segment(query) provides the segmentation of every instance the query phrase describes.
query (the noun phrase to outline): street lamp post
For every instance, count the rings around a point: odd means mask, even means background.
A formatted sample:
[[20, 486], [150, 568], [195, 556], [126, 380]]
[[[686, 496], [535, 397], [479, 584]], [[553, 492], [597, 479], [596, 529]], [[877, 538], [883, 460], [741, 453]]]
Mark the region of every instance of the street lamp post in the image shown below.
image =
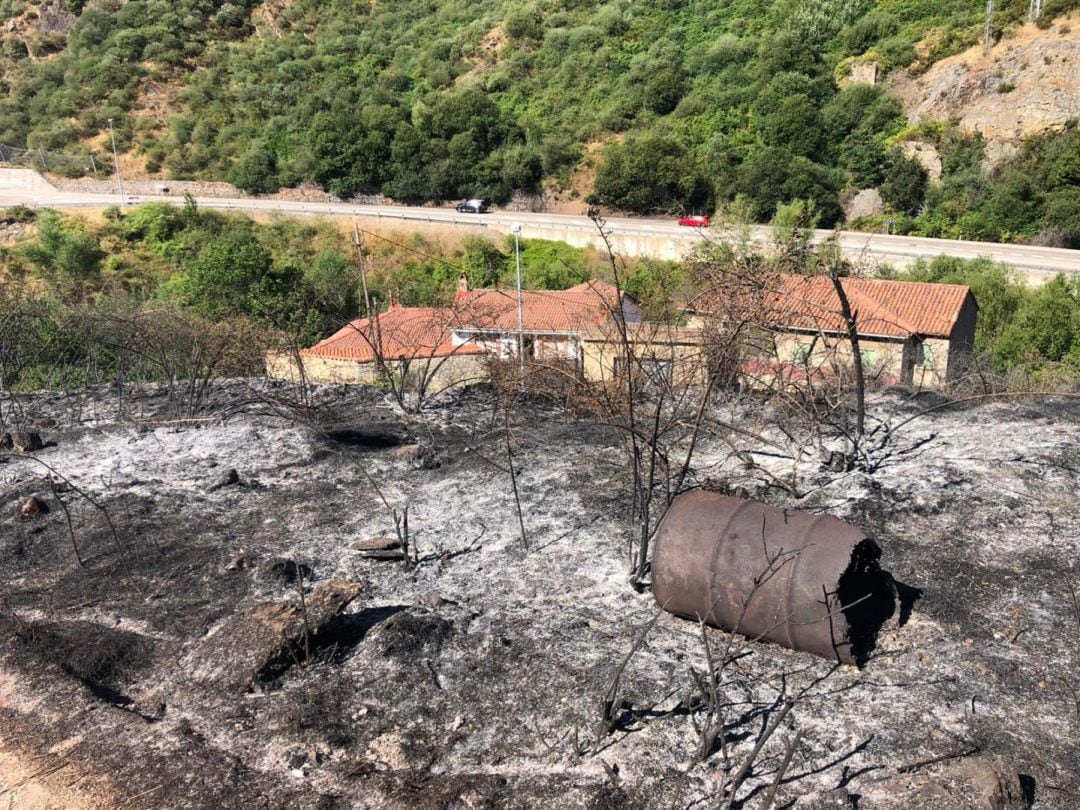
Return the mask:
[[520, 234], [522, 230], [522, 223], [516, 222], [511, 225], [515, 240], [516, 277], [519, 335], [519, 359], [521, 368], [524, 369], [525, 364], [524, 345], [524, 329], [523, 302], [520, 249]]
[[114, 158], [114, 165], [117, 177], [121, 208], [124, 208], [124, 194], [122, 181], [122, 177], [117, 154], [113, 124], [114, 119], [110, 118], [108, 120], [112, 150]]

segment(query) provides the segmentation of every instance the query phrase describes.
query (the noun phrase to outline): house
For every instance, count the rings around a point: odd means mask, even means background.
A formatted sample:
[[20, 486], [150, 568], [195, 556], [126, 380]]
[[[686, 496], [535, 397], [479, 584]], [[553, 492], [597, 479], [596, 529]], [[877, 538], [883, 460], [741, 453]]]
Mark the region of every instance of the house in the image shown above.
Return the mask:
[[[749, 325], [749, 353], [743, 344], [731, 361], [730, 371], [749, 383], [826, 378], [850, 361], [850, 345], [837, 291], [828, 277], [766, 274], [748, 283], [699, 300], [687, 310], [684, 326], [645, 323], [636, 300], [609, 284], [595, 280], [561, 291], [470, 290], [463, 275], [452, 307], [392, 307], [380, 315], [354, 321], [314, 346], [294, 354], [272, 353], [267, 357], [268, 374], [281, 378], [366, 384], [413, 375], [419, 388], [430, 390], [486, 379], [489, 358], [512, 360], [523, 351], [527, 360], [568, 362], [585, 379], [599, 383], [619, 379], [628, 363], [657, 382], [677, 384], [701, 378], [723, 360], [714, 327], [737, 320]], [[881, 383], [941, 387], [964, 371], [973, 347], [978, 305], [965, 286], [854, 278], [840, 280], [855, 319], [866, 379]]]
[[613, 323], [620, 309], [625, 323], [639, 323], [642, 317], [641, 309], [631, 296], [612, 285], [595, 279], [561, 291], [525, 291], [519, 292], [488, 289], [469, 290], [464, 273], [460, 279], [450, 323], [455, 344], [473, 343], [483, 346], [489, 353], [502, 359], [517, 357], [520, 343], [527, 359], [558, 359], [570, 361], [582, 369], [584, 338], [586, 333]]
[[440, 378], [444, 386], [482, 378], [484, 371], [481, 355], [487, 354], [485, 347], [465, 341], [454, 341], [448, 325], [453, 313], [451, 308], [391, 306], [386, 312], [353, 321], [313, 346], [295, 353], [270, 351], [267, 355], [267, 372], [270, 377], [296, 381], [302, 377], [311, 381], [375, 384], [387, 373], [404, 374], [410, 373]]
[[658, 323], [630, 322], [621, 325], [609, 324], [588, 330], [582, 337], [582, 361], [580, 368], [583, 378], [593, 382], [609, 383], [622, 381], [627, 364], [647, 382], [660, 387], [681, 387], [705, 382], [709, 367], [708, 348], [703, 338], [704, 332], [700, 327], [690, 328]]
[[[882, 383], [940, 387], [962, 375], [973, 349], [978, 306], [967, 286], [851, 277], [840, 280], [854, 317], [866, 378]], [[690, 310], [691, 323], [702, 324], [710, 317], [732, 317], [731, 312], [751, 313], [750, 319], [769, 334], [771, 339], [746, 366], [750, 374], [805, 374], [821, 372], [831, 363], [850, 359], [850, 347], [840, 299], [830, 277], [770, 274], [739, 294], [737, 304], [708, 297]]]
[[353, 321], [316, 345], [295, 353], [272, 352], [267, 355], [267, 373], [274, 378], [353, 383], [375, 383], [388, 373], [429, 377], [437, 374], [441, 387], [485, 378], [487, 358], [511, 359], [519, 356], [519, 343], [529, 359], [558, 359], [572, 362], [579, 371], [583, 368], [585, 333], [612, 322], [619, 308], [628, 322], [640, 322], [641, 310], [631, 297], [605, 282], [593, 280], [562, 291], [521, 291], [520, 300], [517, 292], [487, 289], [470, 290], [463, 273], [452, 307], [405, 307], [393, 304], [385, 313]]

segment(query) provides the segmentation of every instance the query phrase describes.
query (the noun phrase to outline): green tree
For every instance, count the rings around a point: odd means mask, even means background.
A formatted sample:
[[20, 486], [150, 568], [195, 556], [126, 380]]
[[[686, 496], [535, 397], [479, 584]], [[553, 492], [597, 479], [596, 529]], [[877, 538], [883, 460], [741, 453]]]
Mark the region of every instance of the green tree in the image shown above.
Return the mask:
[[[523, 285], [529, 289], [565, 289], [579, 284], [589, 279], [592, 274], [586, 262], [582, 251], [564, 243], [546, 240], [530, 239], [521, 241], [521, 254]], [[514, 255], [508, 251], [507, 266], [503, 279], [504, 286], [513, 287], [515, 280]], [[512, 246], [512, 238], [507, 238], [507, 249]]]
[[169, 243], [186, 225], [183, 212], [174, 206], [167, 203], [146, 203], [133, 208], [121, 218], [119, 229], [122, 237], [129, 242], [144, 242], [156, 250], [164, 250]]
[[915, 159], [906, 157], [900, 150], [894, 148], [887, 156], [883, 166], [880, 190], [883, 200], [895, 210], [902, 213], [911, 214], [917, 213], [923, 201], [928, 181], [928, 174], [924, 167]]
[[[221, 319], [243, 315], [263, 314], [275, 310], [278, 304], [276, 300], [283, 277], [273, 273], [270, 253], [253, 238], [243, 239], [232, 238], [209, 243], [201, 251], [178, 285], [181, 302], [208, 319]], [[271, 300], [260, 300], [263, 295], [269, 296]]]
[[686, 77], [682, 70], [676, 67], [664, 67], [654, 72], [645, 83], [643, 90], [647, 109], [659, 115], [663, 115], [673, 111], [685, 93], [687, 82]]
[[976, 210], [982, 216], [973, 234], [985, 239], [1007, 241], [1019, 235], [1030, 236], [1037, 231], [1045, 195], [1034, 177], [1014, 171], [1009, 173], [993, 186]]
[[330, 324], [338, 323], [356, 314], [360, 297], [358, 271], [352, 261], [338, 249], [327, 248], [318, 252], [303, 272], [303, 281], [311, 299], [312, 305], [325, 315]]
[[314, 157], [312, 169], [315, 180], [325, 186], [331, 193], [343, 197], [348, 197], [360, 191], [377, 189], [391, 177], [392, 153], [392, 142], [398, 126], [411, 130], [407, 124], [395, 119], [397, 114], [387, 108], [376, 109], [368, 115], [348, 107], [341, 107], [315, 116], [310, 129], [310, 136]]
[[771, 220], [779, 203], [797, 199], [812, 202], [823, 227], [828, 227], [841, 219], [842, 213], [839, 203], [839, 191], [842, 181], [839, 173], [800, 155], [793, 155], [785, 149], [774, 147], [753, 153], [737, 170], [733, 187], [728, 190], [732, 197], [740, 193], [754, 203], [758, 220]]
[[907, 280], [952, 284], [961, 284], [969, 287], [979, 307], [976, 325], [975, 348], [981, 352], [994, 352], [996, 344], [1012, 322], [1017, 312], [1032, 293], [1021, 278], [1007, 266], [995, 263], [988, 259], [979, 259], [967, 261], [953, 257], [940, 256], [930, 262], [918, 261], [906, 275]]
[[493, 288], [498, 284], [502, 275], [506, 270], [509, 257], [493, 242], [481, 237], [468, 237], [464, 243], [464, 265], [470, 287], [475, 288]]
[[600, 203], [643, 213], [668, 212], [680, 210], [701, 210], [711, 204], [711, 193], [698, 162], [675, 140], [663, 135], [649, 133], [641, 136], [630, 136], [623, 144], [615, 143], [605, 149], [595, 182], [595, 196]]
[[634, 266], [625, 281], [625, 291], [639, 302], [647, 319], [659, 322], [677, 322], [691, 288], [685, 269], [681, 263], [651, 260], [640, 262]]
[[250, 194], [263, 194], [275, 192], [280, 186], [278, 181], [276, 159], [273, 153], [263, 143], [255, 142], [235, 161], [225, 176], [226, 180]]
[[756, 121], [756, 126], [767, 146], [784, 147], [796, 155], [807, 156], [816, 154], [821, 148], [821, 133], [822, 129], [817, 104], [810, 96], [801, 93], [788, 96], [778, 101], [774, 107], [760, 114]]
[[1080, 248], [1080, 186], [1059, 189], [1047, 195], [1042, 224], [1044, 230], [1051, 232], [1062, 247], [1073, 248]]
[[887, 160], [886, 151], [879, 137], [867, 129], [859, 128], [846, 137], [841, 144], [840, 149], [841, 165], [851, 173], [853, 185], [858, 188], [878, 187], [884, 179]]

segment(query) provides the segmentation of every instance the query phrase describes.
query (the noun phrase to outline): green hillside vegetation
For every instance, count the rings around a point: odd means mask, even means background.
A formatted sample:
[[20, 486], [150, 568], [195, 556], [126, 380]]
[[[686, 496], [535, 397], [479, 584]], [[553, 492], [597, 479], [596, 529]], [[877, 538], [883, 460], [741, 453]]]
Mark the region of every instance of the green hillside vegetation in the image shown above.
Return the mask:
[[975, 344], [976, 353], [997, 371], [1006, 371], [1022, 366], [1037, 367], [1048, 363], [1064, 363], [1074, 375], [1080, 374], [1080, 280], [1060, 274], [1041, 287], [1031, 288], [1014, 272], [1007, 267], [985, 259], [966, 261], [949, 257], [940, 257], [928, 262], [920, 261], [907, 271], [893, 276], [905, 280], [966, 285], [970, 287], [979, 305]]
[[[5, 277], [61, 303], [76, 305], [116, 304], [180, 306], [210, 320], [246, 318], [303, 346], [317, 341], [360, 313], [361, 279], [354, 246], [334, 224], [282, 218], [263, 224], [244, 217], [199, 209], [192, 203], [183, 208], [152, 202], [124, 212], [110, 208], [98, 226], [48, 210], [11, 209], [0, 213], [0, 221], [35, 221], [35, 234], [14, 247], [0, 248], [0, 284]], [[369, 234], [365, 238], [364, 265], [369, 296], [381, 308], [391, 300], [411, 307], [450, 304], [463, 271], [472, 287], [515, 287], [516, 267], [512, 238], [501, 244], [479, 237], [469, 237], [449, 247], [417, 234], [397, 240]], [[528, 289], [564, 289], [602, 274], [607, 265], [595, 251], [542, 240], [521, 241], [522, 285]], [[686, 281], [674, 263], [642, 260], [628, 263], [628, 289], [646, 304], [661, 304]]]
[[[9, 385], [16, 376], [24, 388], [66, 388], [102, 380], [120, 363], [117, 344], [131, 341], [130, 332], [138, 325], [141, 342], [148, 330], [174, 363], [170, 347], [198, 345], [200, 334], [209, 344], [241, 347], [242, 362], [213, 373], [259, 374], [263, 348], [309, 346], [362, 313], [361, 279], [354, 246], [334, 224], [282, 218], [262, 223], [240, 216], [202, 210], [191, 204], [179, 209], [163, 204], [146, 204], [125, 212], [110, 208], [102, 222], [93, 224], [46, 209], [38, 213], [22, 207], [0, 212], [0, 224], [33, 222], [33, 233], [14, 246], [0, 247], [0, 359]], [[463, 271], [472, 286], [513, 288], [517, 276], [513, 240], [498, 243], [474, 236], [449, 246], [416, 234], [398, 239], [365, 235], [364, 274], [373, 305], [381, 310], [392, 300], [408, 306], [449, 305]], [[527, 289], [563, 289], [602, 274], [608, 266], [596, 252], [540, 239], [521, 242], [522, 282]], [[672, 298], [685, 296], [686, 280], [678, 264], [643, 260], [627, 264], [627, 287], [653, 316], [669, 312]], [[31, 368], [16, 368], [9, 362], [19, 356], [36, 358]], [[159, 379], [162, 368], [148, 362], [147, 379]]]
[[[360, 279], [354, 246], [334, 224], [280, 218], [262, 224], [242, 216], [149, 203], [124, 213], [112, 208], [99, 225], [46, 210], [36, 215], [24, 208], [0, 212], [0, 222], [35, 221], [33, 234], [15, 246], [0, 249], [0, 328], [16, 328], [12, 339], [37, 341], [43, 369], [67, 369], [64, 385], [83, 384], [87, 368], [108, 368], [111, 339], [97, 328], [171, 311], [186, 330], [235, 331], [254, 347], [310, 345], [360, 314]], [[984, 260], [969, 262], [941, 257], [896, 277], [970, 285], [980, 304], [976, 349], [985, 371], [1080, 377], [1080, 282], [1060, 276], [1041, 288], [1032, 289], [1007, 268]], [[461, 272], [467, 273], [471, 287], [515, 286], [514, 242], [498, 243], [474, 236], [449, 246], [418, 235], [390, 238], [366, 237], [364, 265], [369, 292], [379, 309], [392, 300], [413, 306], [451, 303]], [[611, 271], [598, 253], [538, 239], [521, 243], [524, 286], [531, 289], [562, 289]], [[622, 273], [626, 289], [643, 304], [648, 318], [677, 318], [678, 304], [694, 296], [693, 279], [682, 264], [644, 260], [628, 264]], [[46, 313], [31, 330], [14, 327], [9, 314], [15, 310], [10, 294]], [[61, 384], [43, 373], [26, 376], [28, 386]]]
[[[642, 213], [702, 210], [741, 194], [761, 221], [768, 221], [780, 201], [813, 200], [825, 226], [840, 219], [840, 190], [877, 184], [905, 231], [983, 238], [1041, 239], [1080, 246], [1073, 181], [1064, 176], [1057, 187], [1022, 185], [1032, 163], [1054, 171], [1048, 152], [1077, 153], [1075, 132], [1034, 147], [997, 178], [983, 178], [977, 167], [980, 144], [960, 144], [947, 164], [943, 188], [929, 188], [920, 166], [899, 154], [895, 142], [907, 125], [899, 105], [876, 88], [855, 86], [838, 91], [835, 78], [854, 59], [868, 54], [886, 69], [919, 68], [979, 41], [985, 5], [981, 0], [641, 0], [637, 2], [406, 0], [390, 3], [301, 0], [277, 2], [182, 0], [67, 0], [66, 7], [81, 14], [65, 40], [57, 35], [5, 39], [1, 61], [0, 142], [62, 152], [100, 146], [108, 117], [116, 119], [118, 146], [174, 178], [228, 179], [250, 192], [266, 192], [312, 179], [338, 195], [380, 191], [403, 201], [444, 200], [476, 195], [504, 201], [515, 191], [533, 191], [546, 179], [567, 179], [591, 142], [609, 142], [598, 163], [595, 200]], [[999, 32], [1023, 19], [1028, 3], [1000, 2], [994, 25]], [[0, 0], [0, 22], [38, 13], [32, 0]], [[166, 93], [169, 115], [149, 114], [143, 102], [150, 89]], [[1043, 14], [1051, 16], [1078, 4], [1076, 0], [1047, 0]]]
[[926, 194], [927, 210], [916, 218], [901, 219], [900, 230], [920, 235], [1002, 241], [1030, 241], [1053, 246], [1080, 247], [1080, 130], [1074, 121], [1064, 132], [1033, 138], [1026, 142], [1018, 155], [998, 168], [990, 179], [981, 170], [982, 144], [979, 139], [961, 138], [940, 129], [929, 133], [942, 146], [943, 170], [942, 183], [928, 187]]

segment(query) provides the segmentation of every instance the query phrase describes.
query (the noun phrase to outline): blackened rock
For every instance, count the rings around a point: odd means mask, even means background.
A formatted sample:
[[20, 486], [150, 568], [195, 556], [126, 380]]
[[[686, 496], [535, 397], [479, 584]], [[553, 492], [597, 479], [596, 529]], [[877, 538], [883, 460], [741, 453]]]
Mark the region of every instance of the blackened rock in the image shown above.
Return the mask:
[[35, 432], [17, 432], [12, 434], [12, 441], [14, 450], [19, 453], [27, 453], [37, 451], [44, 448], [44, 444], [39, 433]]
[[850, 472], [854, 467], [852, 459], [845, 453], [838, 451], [831, 451], [826, 454], [824, 466], [830, 471], [839, 473]]
[[444, 618], [424, 612], [403, 611], [393, 615], [378, 625], [372, 632], [376, 647], [383, 657], [404, 658], [416, 658], [422, 654], [431, 654], [437, 652], [444, 642], [453, 633], [453, 625]]
[[242, 606], [204, 637], [180, 663], [187, 679], [202, 686], [237, 693], [245, 692], [260, 677], [264, 670], [274, 671], [282, 661], [288, 662], [303, 654], [301, 644], [325, 631], [331, 623], [362, 591], [361, 584], [334, 579], [321, 584], [307, 595], [305, 602], [259, 603]]
[[432, 446], [420, 446], [416, 452], [415, 461], [418, 469], [431, 470], [440, 468], [442, 465], [442, 459], [436, 448]]
[[967, 758], [959, 758], [866, 785], [860, 792], [867, 805], [888, 810], [980, 810], [1025, 810], [1030, 804], [1017, 769], [999, 755], [981, 754]]
[[238, 472], [235, 468], [232, 468], [221, 478], [214, 484], [208, 488], [208, 492], [214, 492], [223, 488], [238, 484], [240, 480]]
[[806, 805], [807, 810], [853, 810], [858, 807], [857, 798], [853, 796], [844, 788], [839, 788], [829, 791], [821, 795], [810, 803]]
[[431, 590], [421, 595], [417, 601], [421, 605], [428, 608], [434, 609], [446, 604], [450, 604], [449, 600], [444, 599], [438, 590]]

